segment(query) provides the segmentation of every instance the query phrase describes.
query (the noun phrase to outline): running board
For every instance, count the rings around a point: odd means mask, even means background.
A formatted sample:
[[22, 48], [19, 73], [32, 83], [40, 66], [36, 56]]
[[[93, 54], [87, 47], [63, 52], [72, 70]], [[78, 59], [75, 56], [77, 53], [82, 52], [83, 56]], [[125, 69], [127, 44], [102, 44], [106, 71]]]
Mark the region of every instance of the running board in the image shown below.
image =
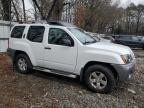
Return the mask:
[[56, 70], [49, 69], [41, 67], [33, 67], [34, 70], [36, 70], [45, 72], [59, 75], [68, 77], [72, 78], [76, 78], [77, 76], [77, 75], [67, 72]]

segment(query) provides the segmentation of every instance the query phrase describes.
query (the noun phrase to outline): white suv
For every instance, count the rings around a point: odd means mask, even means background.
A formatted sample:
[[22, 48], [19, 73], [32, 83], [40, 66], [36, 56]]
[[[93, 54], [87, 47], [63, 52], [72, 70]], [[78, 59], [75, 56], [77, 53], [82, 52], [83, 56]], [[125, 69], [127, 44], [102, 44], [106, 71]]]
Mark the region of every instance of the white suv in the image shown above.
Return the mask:
[[11, 33], [9, 40], [9, 44], [8, 53], [11, 57], [13, 61], [14, 66], [18, 72], [23, 73], [21, 74], [26, 74], [32, 71], [33, 69], [57, 74], [67, 76], [80, 76], [80, 80], [84, 82], [91, 91], [102, 93], [108, 93], [114, 88], [118, 81], [124, 81], [130, 78], [135, 68], [135, 58], [134, 54], [130, 48], [125, 46], [109, 43], [100, 42], [96, 39], [87, 34], [81, 29], [71, 25], [62, 23], [52, 23], [47, 24], [19, 24], [14, 26]]

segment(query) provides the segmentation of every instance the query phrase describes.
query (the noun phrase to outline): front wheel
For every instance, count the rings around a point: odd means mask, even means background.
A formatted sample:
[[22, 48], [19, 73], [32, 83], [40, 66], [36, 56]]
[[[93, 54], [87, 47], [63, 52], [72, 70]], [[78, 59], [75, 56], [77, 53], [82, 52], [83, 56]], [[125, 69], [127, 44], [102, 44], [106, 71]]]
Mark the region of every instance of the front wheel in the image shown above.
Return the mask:
[[16, 69], [19, 73], [26, 74], [31, 72], [32, 70], [32, 65], [30, 60], [27, 55], [23, 54], [19, 54], [16, 58], [15, 65]]
[[107, 93], [111, 92], [115, 85], [115, 79], [113, 74], [111, 70], [111, 69], [108, 68], [108, 67], [101, 65], [93, 65], [91, 66], [87, 69], [86, 69], [84, 77], [85, 83], [89, 89], [95, 92], [100, 93]]

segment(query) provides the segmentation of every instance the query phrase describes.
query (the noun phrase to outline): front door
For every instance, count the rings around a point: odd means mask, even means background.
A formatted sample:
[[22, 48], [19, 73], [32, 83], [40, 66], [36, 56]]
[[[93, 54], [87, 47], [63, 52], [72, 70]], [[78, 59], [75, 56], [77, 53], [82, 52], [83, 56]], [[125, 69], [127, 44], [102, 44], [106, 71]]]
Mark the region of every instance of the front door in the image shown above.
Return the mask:
[[[74, 72], [75, 66], [76, 66], [77, 52], [77, 45], [72, 38], [64, 29], [56, 28], [50, 28], [48, 34], [48, 39], [47, 43], [45, 47], [44, 56], [44, 63], [46, 68], [48, 68], [58, 70], [69, 72]], [[62, 41], [65, 40], [67, 41], [65, 42], [70, 42], [71, 44], [72, 45], [67, 45]]]

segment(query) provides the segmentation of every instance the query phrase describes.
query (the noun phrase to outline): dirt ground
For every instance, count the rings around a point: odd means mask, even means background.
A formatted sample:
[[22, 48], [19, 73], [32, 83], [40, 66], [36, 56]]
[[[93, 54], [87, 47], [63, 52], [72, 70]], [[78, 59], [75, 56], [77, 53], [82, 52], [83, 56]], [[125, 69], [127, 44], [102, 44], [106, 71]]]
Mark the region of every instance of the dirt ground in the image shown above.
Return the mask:
[[134, 73], [134, 77], [130, 80], [126, 82], [121, 83], [113, 92], [109, 94], [105, 94], [93, 93], [91, 91], [87, 90], [85, 86], [81, 85], [80, 81], [77, 79], [68, 78], [51, 74], [36, 71], [35, 73], [27, 75], [23, 75], [13, 71], [12, 65], [9, 58], [6, 54], [0, 54], [0, 108], [144, 108], [144, 51], [140, 50], [134, 50], [137, 60], [136, 72]]

